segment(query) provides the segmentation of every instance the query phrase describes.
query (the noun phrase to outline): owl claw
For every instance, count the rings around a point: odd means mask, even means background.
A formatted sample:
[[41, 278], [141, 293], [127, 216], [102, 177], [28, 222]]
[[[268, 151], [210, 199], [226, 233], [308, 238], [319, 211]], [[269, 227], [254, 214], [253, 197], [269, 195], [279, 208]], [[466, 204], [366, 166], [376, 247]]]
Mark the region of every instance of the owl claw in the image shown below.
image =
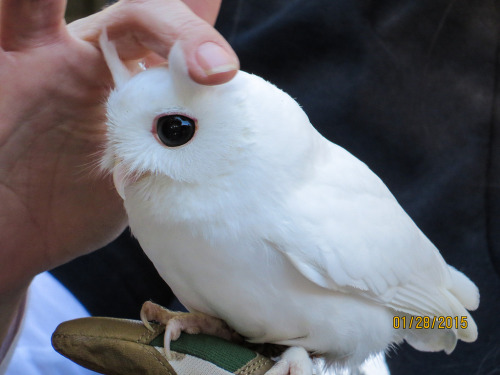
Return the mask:
[[149, 322], [151, 319], [165, 325], [164, 345], [164, 349], [167, 359], [171, 359], [170, 342], [178, 339], [182, 332], [193, 334], [202, 333], [219, 337], [231, 341], [241, 341], [241, 337], [235, 331], [228, 327], [226, 323], [220, 319], [201, 313], [192, 313], [174, 312], [154, 303], [148, 301], [143, 304], [140, 315], [143, 323], [149, 330], [153, 330]]
[[145, 305], [144, 303], [140, 313], [140, 318], [143, 324], [148, 330], [153, 332], [154, 330], [149, 322], [148, 318], [147, 314], [148, 315], [144, 308], [144, 304]]
[[170, 348], [170, 344], [172, 340], [171, 337], [171, 330], [167, 328], [164, 337], [164, 350], [167, 360], [172, 360], [172, 356]]

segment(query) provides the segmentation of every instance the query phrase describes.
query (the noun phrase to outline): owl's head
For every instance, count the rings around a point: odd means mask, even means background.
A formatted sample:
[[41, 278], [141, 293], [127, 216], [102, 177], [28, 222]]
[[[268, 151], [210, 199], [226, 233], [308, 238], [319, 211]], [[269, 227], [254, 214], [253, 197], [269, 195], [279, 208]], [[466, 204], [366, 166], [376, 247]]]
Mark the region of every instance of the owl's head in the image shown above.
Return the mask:
[[[115, 82], [115, 89], [111, 92], [107, 104], [107, 143], [101, 163], [104, 169], [112, 172], [120, 185], [146, 176], [161, 176], [176, 181], [199, 184], [236, 173], [243, 168], [270, 158], [272, 153], [280, 152], [277, 142], [298, 136], [293, 123], [303, 121], [308, 122], [307, 118], [296, 102], [283, 92], [261, 78], [241, 71], [228, 83], [215, 86], [206, 86], [195, 83], [189, 76], [184, 58], [179, 44], [174, 45], [169, 56], [168, 65], [151, 68], [133, 75], [120, 60], [114, 46], [103, 31], [100, 42], [102, 50]], [[118, 191], [123, 195], [123, 186], [117, 186]]]

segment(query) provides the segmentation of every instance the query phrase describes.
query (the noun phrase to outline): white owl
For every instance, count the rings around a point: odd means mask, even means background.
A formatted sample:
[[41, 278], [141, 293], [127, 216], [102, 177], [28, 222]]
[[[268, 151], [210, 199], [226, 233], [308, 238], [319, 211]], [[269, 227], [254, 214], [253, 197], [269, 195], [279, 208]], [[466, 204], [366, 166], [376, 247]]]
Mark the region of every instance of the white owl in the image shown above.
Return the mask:
[[[463, 274], [445, 262], [437, 249], [408, 216], [381, 180], [364, 164], [345, 150], [322, 137], [310, 123], [305, 113], [291, 97], [260, 77], [240, 71], [230, 82], [216, 86], [204, 86], [194, 83], [189, 77], [179, 44], [172, 49], [168, 66], [155, 67], [132, 76], [120, 61], [113, 46], [103, 33], [101, 45], [116, 84], [108, 100], [108, 136], [102, 165], [113, 173], [117, 189], [123, 198], [132, 231], [162, 276], [188, 310], [205, 314], [224, 321], [247, 340], [254, 343], [273, 343], [290, 346], [270, 374], [308, 374], [311, 370], [309, 354], [321, 355], [330, 365], [356, 367], [368, 357], [404, 340], [418, 350], [452, 352], [458, 339], [469, 342], [476, 340], [477, 328], [468, 311], [477, 308], [480, 298], [476, 286]], [[435, 323], [434, 328], [417, 329], [417, 319]], [[452, 317], [453, 325], [438, 329], [441, 317]], [[156, 313], [149, 311], [145, 315], [153, 318]], [[394, 329], [395, 316], [400, 326]]]

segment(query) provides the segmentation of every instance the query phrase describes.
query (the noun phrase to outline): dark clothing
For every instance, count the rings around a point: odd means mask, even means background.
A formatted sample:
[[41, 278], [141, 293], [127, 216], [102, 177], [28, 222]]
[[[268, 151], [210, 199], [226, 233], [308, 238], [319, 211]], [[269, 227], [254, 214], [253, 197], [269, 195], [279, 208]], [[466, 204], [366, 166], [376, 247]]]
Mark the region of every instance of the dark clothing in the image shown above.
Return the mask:
[[[500, 3], [490, 0], [378, 0], [275, 0], [257, 1], [227, 0], [223, 3], [217, 27], [233, 46], [240, 58], [243, 70], [262, 76], [287, 92], [301, 104], [315, 127], [328, 139], [345, 148], [368, 165], [388, 186], [403, 207], [442, 253], [446, 261], [469, 276], [479, 287], [481, 294], [480, 308], [472, 314], [478, 325], [479, 340], [471, 344], [460, 342], [453, 354], [419, 352], [405, 344], [388, 358], [391, 374], [500, 374], [500, 186], [500, 128], [499, 69]], [[153, 271], [138, 271], [136, 261], [128, 263], [122, 250], [111, 251], [106, 250], [129, 270], [121, 270], [110, 260], [103, 275], [113, 285], [113, 301], [100, 293], [94, 301], [84, 301], [93, 314], [137, 317], [140, 305], [144, 300], [152, 298], [161, 304], [158, 291], [147, 279]], [[88, 257], [98, 262], [105, 253], [101, 251]], [[85, 281], [94, 277], [87, 267], [85, 275]], [[272, 123], [268, 126], [280, 126], [286, 132], [286, 124]], [[104, 281], [95, 281], [101, 290]], [[68, 271], [58, 270], [59, 277]], [[78, 271], [72, 269], [71, 278]]]

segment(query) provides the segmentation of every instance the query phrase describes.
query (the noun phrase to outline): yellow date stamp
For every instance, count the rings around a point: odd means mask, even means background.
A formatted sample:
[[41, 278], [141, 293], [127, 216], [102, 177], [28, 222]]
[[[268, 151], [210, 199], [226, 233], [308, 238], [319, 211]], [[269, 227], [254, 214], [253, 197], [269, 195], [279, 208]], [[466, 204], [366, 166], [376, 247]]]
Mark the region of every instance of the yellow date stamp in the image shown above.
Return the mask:
[[465, 329], [468, 327], [467, 316], [393, 316], [393, 328], [396, 329], [458, 329]]

